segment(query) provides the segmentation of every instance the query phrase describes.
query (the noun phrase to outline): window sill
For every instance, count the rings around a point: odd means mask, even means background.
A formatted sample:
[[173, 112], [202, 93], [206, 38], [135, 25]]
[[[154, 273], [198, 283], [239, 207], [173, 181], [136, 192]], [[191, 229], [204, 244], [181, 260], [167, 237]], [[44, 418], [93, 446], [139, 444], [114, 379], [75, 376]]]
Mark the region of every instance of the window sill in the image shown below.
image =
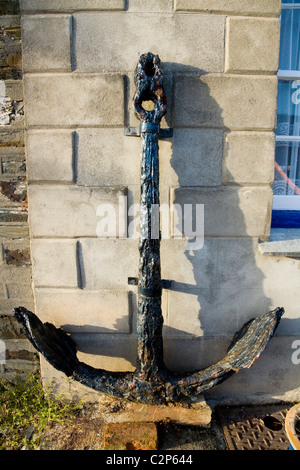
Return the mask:
[[270, 237], [268, 242], [263, 242], [259, 243], [259, 251], [262, 255], [271, 256], [282, 257], [286, 257], [300, 259], [300, 229], [296, 228], [292, 229], [284, 228], [272, 228], [271, 231]]

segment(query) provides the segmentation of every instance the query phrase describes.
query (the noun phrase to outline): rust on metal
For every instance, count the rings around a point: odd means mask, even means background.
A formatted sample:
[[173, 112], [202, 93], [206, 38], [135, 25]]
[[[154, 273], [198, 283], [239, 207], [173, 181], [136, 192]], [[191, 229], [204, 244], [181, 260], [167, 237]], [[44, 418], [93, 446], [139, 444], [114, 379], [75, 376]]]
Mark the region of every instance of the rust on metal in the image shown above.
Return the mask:
[[[163, 85], [163, 74], [159, 57], [149, 52], [141, 56], [135, 71], [136, 90], [133, 101], [135, 113], [140, 121], [141, 151], [141, 180], [139, 260], [139, 272], [138, 279], [130, 278], [130, 283], [138, 285], [137, 337], [138, 335], [137, 364], [134, 372], [112, 372], [101, 369], [97, 369], [79, 361], [76, 354], [76, 344], [62, 329], [48, 323], [42, 323], [36, 315], [22, 307], [14, 309], [16, 319], [23, 324], [28, 337], [38, 351], [42, 353], [53, 366], [75, 380], [100, 392], [143, 403], [154, 404], [162, 404], [201, 394], [229, 377], [240, 369], [250, 367], [264, 349], [275, 331], [284, 312], [283, 308], [278, 308], [258, 318], [253, 319], [246, 323], [240, 331], [236, 333], [225, 357], [215, 364], [203, 370], [177, 374], [169, 371], [164, 364], [163, 349], [161, 298], [162, 290], [168, 283], [161, 280], [159, 218], [159, 213], [153, 217], [153, 208], [159, 207], [159, 177], [158, 138], [160, 130], [160, 122], [167, 109], [167, 102]], [[147, 109], [142, 105], [146, 101], [153, 101], [152, 109]]]

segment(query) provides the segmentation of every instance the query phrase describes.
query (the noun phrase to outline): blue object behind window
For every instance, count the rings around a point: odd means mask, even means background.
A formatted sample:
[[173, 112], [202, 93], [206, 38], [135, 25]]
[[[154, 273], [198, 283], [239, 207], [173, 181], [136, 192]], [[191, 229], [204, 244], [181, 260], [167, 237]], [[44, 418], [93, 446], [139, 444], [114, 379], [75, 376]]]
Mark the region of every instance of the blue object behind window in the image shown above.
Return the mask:
[[271, 227], [274, 228], [300, 228], [300, 211], [277, 210], [276, 210], [273, 210], [272, 213]]

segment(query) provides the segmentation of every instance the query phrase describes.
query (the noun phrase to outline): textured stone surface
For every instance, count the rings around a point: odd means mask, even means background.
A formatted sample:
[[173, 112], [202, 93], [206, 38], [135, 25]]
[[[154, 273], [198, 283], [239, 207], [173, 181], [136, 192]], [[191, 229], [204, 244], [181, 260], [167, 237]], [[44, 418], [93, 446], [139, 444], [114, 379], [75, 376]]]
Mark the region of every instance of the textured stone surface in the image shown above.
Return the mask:
[[[126, 218], [126, 214], [123, 210], [119, 209], [119, 198], [126, 197], [127, 192], [126, 188], [86, 188], [74, 186], [60, 185], [29, 185], [29, 198], [31, 211], [30, 216], [32, 235], [36, 237], [46, 236], [51, 237], [97, 236], [117, 238], [122, 237], [126, 237], [127, 232], [127, 228], [124, 222]], [[101, 223], [104, 217], [107, 222]], [[102, 227], [100, 231], [100, 223]]]
[[276, 110], [277, 78], [264, 76], [245, 76], [213, 74], [198, 76], [188, 76], [180, 75], [175, 78], [174, 121], [175, 127], [223, 127], [235, 130], [250, 130], [254, 129], [267, 130], [273, 130], [275, 126]]
[[223, 170], [223, 183], [228, 184], [236, 183], [237, 184], [245, 184], [249, 183], [272, 184], [274, 179], [274, 164], [275, 142], [275, 137], [273, 133], [257, 132], [232, 132], [225, 135], [224, 149]]
[[138, 268], [138, 240], [124, 239], [115, 240], [111, 239], [103, 240], [90, 238], [80, 239], [82, 250], [82, 254], [85, 276], [86, 287], [89, 289], [125, 289], [128, 284], [128, 277], [136, 277]]
[[124, 100], [123, 95], [123, 81], [122, 76], [118, 74], [112, 75], [109, 74], [103, 75], [84, 74], [80, 75], [58, 74], [43, 75], [33, 74], [27, 74], [24, 78], [24, 82], [26, 101], [26, 121], [28, 126], [69, 126], [82, 125], [119, 126], [123, 125], [123, 104]]
[[26, 133], [26, 138], [27, 160], [28, 178], [29, 182], [43, 182], [47, 181], [60, 182], [67, 182], [71, 183], [75, 178], [73, 138], [72, 131], [58, 130], [53, 131], [45, 130], [31, 131]]
[[124, 0], [111, 0], [108, 2], [105, 0], [88, 0], [83, 2], [82, 0], [65, 0], [63, 3], [59, 0], [20, 0], [21, 4], [21, 8], [23, 12], [27, 11], [32, 13], [37, 12], [48, 12], [57, 11], [59, 12], [79, 10], [85, 9], [90, 10], [124, 10]]
[[123, 291], [88, 291], [81, 289], [63, 289], [37, 288], [35, 291], [36, 313], [40, 319], [44, 322], [48, 321], [53, 323], [57, 326], [61, 326], [66, 331], [70, 333], [111, 333], [115, 332], [124, 333], [129, 333], [131, 330], [131, 324], [132, 304], [129, 292]]
[[77, 156], [78, 160], [77, 165], [77, 184], [87, 186], [112, 186], [121, 185], [138, 184], [140, 172], [140, 138], [124, 136], [124, 129], [108, 129], [79, 129], [76, 133], [77, 138], [76, 143], [78, 150]]
[[76, 240], [46, 239], [33, 239], [31, 242], [31, 251], [33, 267], [33, 280], [35, 286], [64, 287], [78, 287], [78, 280], [76, 252]]
[[130, 0], [128, 3], [128, 11], [131, 12], [147, 12], [151, 13], [156, 12], [167, 12], [172, 13], [173, 11], [173, 1], [171, 0], [149, 0], [146, 2], [143, 0]]
[[167, 143], [160, 143], [160, 173], [161, 171], [160, 182], [161, 186], [167, 185], [174, 186], [217, 186], [221, 184], [223, 141], [223, 131], [219, 130], [203, 129], [174, 129], [174, 134], [172, 138], [170, 151], [167, 147]]
[[22, 32], [23, 62], [24, 72], [41, 71], [71, 71], [71, 36], [72, 18], [66, 15], [32, 16], [23, 15], [22, 20]]
[[[76, 37], [81, 39], [76, 41], [76, 69], [81, 72], [108, 72], [133, 71], [141, 53], [150, 51], [159, 55], [166, 70], [177, 70], [183, 67], [193, 69], [215, 72], [222, 72], [224, 67], [224, 33], [225, 21], [223, 16], [200, 16], [180, 14], [176, 15], [164, 14], [156, 15], [145, 13], [134, 14], [129, 12], [113, 13], [109, 12], [101, 13], [79, 13], [74, 15], [76, 26]], [[137, 17], [139, 23], [143, 28], [137, 27]], [[199, 40], [199, 30], [201, 30], [201, 40]], [[123, 44], [119, 49], [115, 44]]]
[[[270, 217], [272, 202], [272, 191], [268, 186], [260, 187], [247, 186], [242, 188], [226, 187], [216, 189], [212, 188], [177, 188], [171, 191], [171, 202], [180, 206], [184, 214], [184, 204], [196, 205], [204, 204], [204, 234], [207, 236], [225, 236], [232, 237], [241, 236], [260, 237], [264, 239], [269, 236], [270, 228]], [[175, 221], [173, 225], [177, 228], [178, 211], [174, 213]], [[198, 232], [196, 236], [201, 237], [201, 223]], [[184, 232], [187, 236], [188, 232]]]
[[279, 47], [274, 47], [274, 44], [279, 44], [280, 24], [278, 19], [229, 17], [227, 18], [226, 35], [226, 47], [225, 70], [227, 72], [254, 73], [252, 72], [265, 73], [276, 72], [278, 68], [279, 51]]
[[226, 0], [175, 0], [175, 9], [178, 10], [188, 11], [219, 12], [241, 15], [274, 16], [279, 16], [281, 4], [280, 0], [262, 0], [258, 2], [255, 2], [251, 0], [234, 0], [229, 2]]

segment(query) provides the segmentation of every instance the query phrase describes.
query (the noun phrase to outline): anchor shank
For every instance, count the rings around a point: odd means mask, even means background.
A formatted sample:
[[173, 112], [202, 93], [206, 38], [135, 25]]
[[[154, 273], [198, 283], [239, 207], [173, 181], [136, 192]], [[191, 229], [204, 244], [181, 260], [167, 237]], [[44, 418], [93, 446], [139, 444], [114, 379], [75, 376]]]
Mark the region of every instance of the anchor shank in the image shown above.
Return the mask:
[[163, 347], [162, 332], [163, 320], [161, 308], [161, 280], [160, 257], [159, 216], [159, 171], [158, 148], [158, 132], [142, 132], [141, 137], [141, 189], [140, 212], [140, 232], [139, 251], [140, 255], [138, 289], [139, 294], [137, 322], [138, 344], [138, 353], [136, 374], [139, 378], [143, 377], [148, 380], [156, 380], [165, 375], [165, 367], [163, 361]]
[[[138, 301], [137, 328], [138, 344], [136, 376], [140, 380], [159, 382], [165, 379], [166, 371], [163, 359], [163, 345], [162, 332], [163, 320], [161, 308], [161, 293], [162, 287], [161, 280], [160, 257], [159, 204], [159, 162], [158, 153], [159, 149], [158, 142], [159, 126], [161, 119], [166, 112], [166, 99], [162, 83], [163, 77], [159, 57], [150, 53], [141, 56], [135, 72], [136, 93], [134, 99], [134, 106], [136, 114], [141, 123], [141, 186], [140, 209], [140, 232], [139, 251], [140, 255], [138, 289], [139, 296]], [[147, 110], [144, 106], [144, 101], [153, 101], [153, 110]]]

